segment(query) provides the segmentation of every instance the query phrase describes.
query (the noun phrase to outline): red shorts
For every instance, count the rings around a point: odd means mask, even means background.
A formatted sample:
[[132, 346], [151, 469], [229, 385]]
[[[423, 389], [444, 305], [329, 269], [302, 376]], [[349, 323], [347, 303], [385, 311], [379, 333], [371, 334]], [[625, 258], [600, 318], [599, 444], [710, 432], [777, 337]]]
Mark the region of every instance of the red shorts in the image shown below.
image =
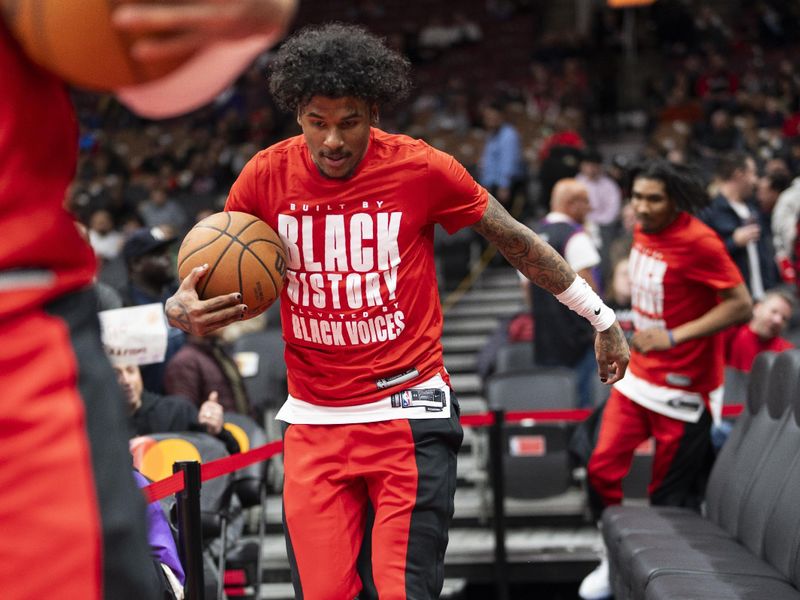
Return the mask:
[[287, 542], [296, 593], [305, 600], [351, 600], [358, 595], [363, 599], [397, 600], [438, 598], [443, 584], [443, 564], [453, 506], [456, 481], [456, 455], [463, 438], [453, 394], [450, 419], [407, 420], [403, 419], [373, 423], [338, 425], [288, 425], [284, 435], [284, 513]]
[[3, 383], [3, 397], [0, 408], [0, 595], [5, 600], [37, 599], [53, 597], [92, 600], [104, 597], [116, 599], [146, 600], [152, 597], [150, 583], [153, 571], [146, 544], [142, 496], [133, 483], [121, 395], [100, 343], [94, 294], [88, 291], [64, 297], [44, 309], [37, 309], [0, 321], [0, 372]]

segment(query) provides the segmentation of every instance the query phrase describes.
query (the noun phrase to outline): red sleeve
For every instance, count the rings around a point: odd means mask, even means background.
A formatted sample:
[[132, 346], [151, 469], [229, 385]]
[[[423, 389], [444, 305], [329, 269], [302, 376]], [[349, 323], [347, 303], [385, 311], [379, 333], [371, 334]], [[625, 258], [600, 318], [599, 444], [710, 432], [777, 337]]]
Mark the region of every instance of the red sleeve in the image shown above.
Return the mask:
[[239, 211], [254, 214], [255, 209], [259, 204], [259, 196], [258, 191], [261, 186], [257, 185], [259, 172], [259, 162], [260, 154], [257, 154], [248, 161], [232, 186], [225, 205], [225, 211]]
[[702, 283], [716, 290], [724, 290], [733, 288], [743, 283], [743, 278], [738, 268], [729, 255], [719, 237], [715, 234], [700, 230], [696, 242], [692, 247], [692, 255], [683, 267], [686, 277], [690, 280]]
[[428, 148], [429, 220], [440, 224], [451, 234], [464, 227], [475, 224], [483, 215], [488, 204], [488, 192], [474, 180], [464, 167], [451, 156], [433, 148]]

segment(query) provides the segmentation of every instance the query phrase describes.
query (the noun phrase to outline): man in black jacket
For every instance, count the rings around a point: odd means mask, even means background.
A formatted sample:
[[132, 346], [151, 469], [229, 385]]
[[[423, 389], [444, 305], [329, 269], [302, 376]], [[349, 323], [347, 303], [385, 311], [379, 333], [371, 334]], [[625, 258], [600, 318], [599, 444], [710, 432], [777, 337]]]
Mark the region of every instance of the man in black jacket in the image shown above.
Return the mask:
[[769, 223], [762, 223], [761, 213], [752, 197], [758, 180], [756, 166], [754, 160], [746, 154], [737, 152], [725, 156], [719, 159], [716, 175], [719, 181], [718, 192], [710, 206], [699, 215], [702, 220], [720, 235], [729, 254], [739, 269], [754, 300], [759, 300], [764, 296], [764, 291], [776, 285], [778, 281], [774, 253], [770, 251], [769, 242], [765, 232], [769, 230]]
[[114, 370], [127, 399], [130, 417], [129, 421], [134, 435], [147, 435], [152, 433], [194, 431], [205, 432], [218, 438], [224, 443], [228, 452], [232, 454], [240, 451], [239, 446], [232, 434], [223, 427], [223, 408], [217, 401], [217, 392], [211, 392], [207, 401], [202, 404], [199, 410], [188, 400], [180, 396], [166, 396], [153, 393], [144, 389], [140, 370], [137, 365], [114, 365]]

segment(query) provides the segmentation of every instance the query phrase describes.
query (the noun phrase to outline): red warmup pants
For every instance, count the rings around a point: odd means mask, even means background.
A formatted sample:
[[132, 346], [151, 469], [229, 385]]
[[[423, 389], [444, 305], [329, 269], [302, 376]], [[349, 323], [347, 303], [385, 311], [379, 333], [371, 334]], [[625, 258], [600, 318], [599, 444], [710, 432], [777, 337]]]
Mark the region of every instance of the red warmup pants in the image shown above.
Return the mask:
[[154, 570], [144, 535], [144, 502], [133, 481], [123, 411], [123, 399], [100, 343], [94, 293], [89, 291], [71, 295], [47, 307], [0, 321], [0, 374], [3, 396], [0, 406], [0, 596], [4, 600], [58, 598], [81, 600], [113, 599], [148, 600], [153, 596]]
[[338, 425], [289, 425], [284, 432], [284, 515], [287, 544], [297, 598], [305, 600], [364, 600], [424, 600], [438, 598], [443, 584], [443, 564], [456, 484], [456, 457], [463, 435], [459, 422], [453, 394], [450, 419], [407, 420], [403, 419], [374, 423]]
[[613, 388], [603, 411], [598, 438], [587, 467], [591, 507], [597, 519], [605, 506], [621, 504], [623, 498], [622, 481], [629, 471], [636, 447], [652, 436], [656, 440], [651, 479], [648, 489], [651, 503], [657, 505], [683, 506], [699, 509], [712, 457], [710, 435], [711, 417], [706, 409], [697, 423], [688, 423], [654, 412], [634, 402]]

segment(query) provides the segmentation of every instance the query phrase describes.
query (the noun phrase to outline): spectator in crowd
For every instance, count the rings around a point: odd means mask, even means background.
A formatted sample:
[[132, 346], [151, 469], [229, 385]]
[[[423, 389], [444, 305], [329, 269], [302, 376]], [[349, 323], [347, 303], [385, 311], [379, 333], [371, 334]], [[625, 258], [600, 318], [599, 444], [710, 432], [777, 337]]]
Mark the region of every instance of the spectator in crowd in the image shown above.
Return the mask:
[[750, 372], [754, 360], [757, 354], [764, 351], [780, 352], [794, 347], [792, 343], [782, 337], [790, 321], [796, 302], [791, 294], [781, 290], [772, 290], [767, 292], [761, 300], [755, 303], [752, 317], [749, 322], [726, 329], [722, 334], [726, 365], [745, 372]]
[[[159, 227], [139, 229], [130, 235], [123, 248], [123, 255], [127, 267], [128, 285], [123, 298], [126, 306], [136, 306], [154, 303], [163, 303], [175, 290], [178, 284], [172, 258], [169, 252], [175, 238], [168, 235]], [[185, 343], [185, 333], [176, 327], [169, 327], [167, 347], [164, 362], [142, 366], [142, 375], [147, 389], [155, 393], [162, 393], [164, 389], [164, 381], [165, 365]]]
[[512, 208], [515, 199], [519, 197], [524, 202], [526, 175], [524, 161], [519, 133], [513, 125], [507, 121], [502, 103], [494, 102], [485, 106], [482, 111], [483, 122], [488, 134], [479, 165], [479, 181], [488, 190], [508, 209]]
[[[692, 214], [708, 205], [709, 199], [699, 180], [688, 169], [657, 159], [634, 171], [631, 202], [638, 222], [634, 235], [630, 265], [635, 331], [631, 341], [632, 354], [629, 372], [613, 388], [602, 415], [597, 441], [587, 466], [591, 510], [597, 520], [605, 507], [623, 502], [622, 481], [630, 467], [636, 447], [651, 436], [656, 439], [653, 469], [648, 491], [651, 504], [700, 508], [704, 483], [712, 459], [710, 397], [723, 383], [723, 353], [718, 331], [750, 317], [751, 300], [740, 274], [720, 239]], [[586, 600], [611, 597], [607, 560], [582, 581], [578, 594]]]
[[765, 172], [759, 179], [756, 190], [755, 197], [759, 210], [759, 221], [761, 228], [761, 235], [767, 256], [774, 257], [769, 269], [773, 272], [773, 285], [781, 282], [781, 276], [774, 244], [774, 237], [771, 225], [773, 212], [778, 199], [783, 192], [791, 185], [791, 178], [787, 171], [778, 168], [773, 172], [767, 172], [765, 167]]
[[[159, 593], [152, 600], [183, 600], [184, 596], [185, 574], [175, 542], [172, 531], [159, 501], [153, 501], [147, 505], [147, 537], [155, 570], [154, 580]], [[151, 482], [139, 472], [134, 470], [134, 478], [139, 488], [147, 487]]]
[[[596, 368], [594, 357], [594, 331], [588, 323], [539, 287], [531, 285], [530, 290], [535, 333], [533, 341], [535, 363], [542, 366], [560, 366], [574, 369], [577, 381], [577, 394], [580, 408], [593, 406], [593, 380]], [[579, 276], [586, 280], [593, 289], [598, 290], [595, 269], [600, 265], [600, 256], [591, 238], [584, 229], [583, 224], [590, 209], [588, 191], [584, 184], [574, 179], [562, 179], [553, 188], [550, 213], [534, 227], [535, 231], [559, 253]]]
[[709, 122], [696, 130], [694, 138], [695, 149], [702, 157], [713, 161], [731, 152], [741, 151], [743, 147], [743, 142], [741, 133], [734, 124], [729, 111], [725, 108], [718, 108], [710, 114]]
[[239, 446], [232, 434], [224, 428], [223, 408], [218, 401], [218, 394], [213, 390], [204, 402], [198, 407], [184, 397], [177, 395], [162, 395], [151, 392], [145, 389], [139, 366], [134, 364], [115, 364], [114, 369], [117, 379], [125, 394], [127, 401], [132, 435], [140, 436], [154, 433], [194, 431], [204, 432], [221, 439], [230, 453], [239, 452]]
[[182, 235], [187, 229], [189, 221], [185, 210], [181, 204], [175, 200], [170, 198], [166, 190], [160, 186], [152, 188], [149, 198], [139, 205], [139, 211], [147, 228], [162, 227], [177, 235]]
[[555, 130], [542, 141], [537, 155], [539, 170], [540, 189], [538, 203], [547, 207], [538, 214], [547, 213], [552, 190], [556, 182], [561, 179], [574, 177], [578, 174], [581, 159], [587, 143], [579, 131], [584, 114], [578, 109], [571, 107], [567, 107], [560, 113], [555, 125]]
[[800, 284], [796, 276], [800, 261], [800, 237], [798, 233], [800, 226], [800, 178], [795, 178], [789, 187], [780, 194], [772, 212], [771, 225], [776, 261], [782, 281], [791, 285]]
[[[436, 222], [452, 233], [468, 226], [498, 247], [515, 267], [594, 323], [598, 330], [596, 345], [600, 380], [612, 383], [624, 375], [628, 350], [614, 314], [553, 249], [515, 219], [450, 156], [407, 136], [385, 133], [376, 127], [381, 106], [404, 98], [410, 86], [408, 61], [367, 31], [354, 25], [332, 24], [304, 29], [284, 43], [271, 64], [270, 90], [280, 106], [295, 116], [303, 133], [261, 151], [249, 162], [231, 189], [225, 209], [254, 213], [282, 233], [288, 246], [287, 283], [281, 301], [289, 395], [278, 415], [284, 425], [284, 513], [296, 593], [309, 598], [336, 597], [436, 598], [441, 590], [444, 557], [456, 483], [455, 458], [462, 439], [457, 402], [446, 380], [441, 347], [441, 317], [431, 236]], [[203, 334], [240, 319], [246, 310], [238, 293], [201, 301], [195, 289], [205, 269], [194, 269], [166, 305], [169, 319], [193, 334]], [[349, 224], [361, 232], [352, 239], [373, 242], [327, 246], [326, 272], [342, 269], [342, 277], [327, 278], [324, 289], [306, 295], [299, 287], [317, 279], [318, 264], [307, 249], [322, 248]], [[372, 550], [365, 569], [357, 557], [365, 535], [370, 505], [375, 516], [369, 535]], [[311, 192], [320, 211], [301, 212]], [[341, 197], [355, 200], [341, 205]]]
[[762, 234], [761, 212], [752, 198], [758, 180], [755, 161], [744, 153], [731, 153], [719, 159], [717, 168], [718, 192], [711, 204], [701, 215], [702, 220], [713, 229], [722, 239], [728, 252], [741, 272], [751, 294], [757, 300], [763, 297], [765, 289], [773, 287], [777, 282], [775, 262], [766, 238]]
[[588, 220], [600, 227], [607, 227], [613, 224], [619, 217], [622, 201], [621, 190], [617, 182], [604, 172], [602, 154], [595, 149], [588, 149], [584, 154], [580, 163], [580, 170], [575, 179], [583, 184], [587, 189], [589, 196], [590, 211], [587, 216]]
[[126, 305], [133, 306], [165, 301], [178, 287], [172, 259], [169, 251], [176, 238], [166, 233], [159, 227], [141, 228], [131, 234], [124, 244], [123, 253], [126, 262], [129, 280], [127, 292]]
[[104, 261], [116, 258], [120, 254], [124, 239], [121, 233], [115, 229], [112, 215], [107, 209], [101, 208], [93, 211], [89, 218], [88, 234], [90, 243], [99, 259]]
[[186, 342], [167, 362], [165, 372], [165, 388], [168, 393], [184, 396], [193, 402], [197, 407], [201, 407], [212, 393], [217, 393], [219, 405], [225, 410], [252, 416], [252, 407], [240, 372], [234, 360], [222, 343], [222, 332], [218, 331], [205, 336], [188, 335]]
[[772, 237], [771, 227], [770, 227], [773, 211], [781, 194], [791, 185], [791, 177], [782, 171], [778, 171], [773, 173], [765, 173], [759, 178], [756, 191], [756, 198], [761, 215], [761, 222], [766, 225], [762, 227], [762, 235], [768, 235], [771, 241]]

